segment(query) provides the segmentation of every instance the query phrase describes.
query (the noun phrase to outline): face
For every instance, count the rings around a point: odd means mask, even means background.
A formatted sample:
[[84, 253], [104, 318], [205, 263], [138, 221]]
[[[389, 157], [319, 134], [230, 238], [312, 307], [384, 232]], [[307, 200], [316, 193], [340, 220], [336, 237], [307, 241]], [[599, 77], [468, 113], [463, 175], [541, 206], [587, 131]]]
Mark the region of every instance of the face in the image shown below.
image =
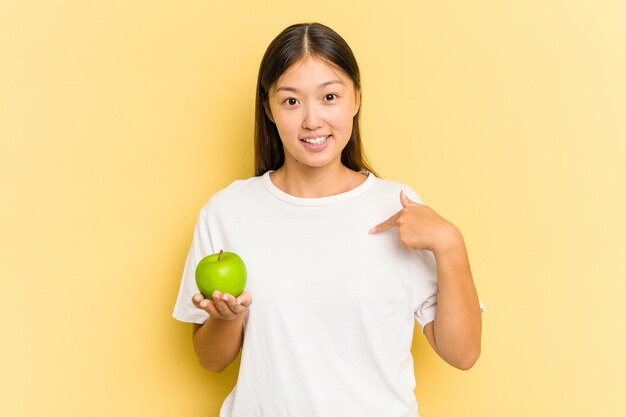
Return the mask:
[[311, 167], [339, 166], [341, 162], [341, 152], [348, 142], [352, 132], [353, 118], [358, 111], [360, 103], [360, 93], [356, 91], [352, 80], [341, 71], [318, 58], [308, 57], [303, 61], [296, 63], [285, 72], [270, 89], [266, 110], [268, 117], [276, 124], [285, 152], [285, 166], [298, 166], [302, 164]]

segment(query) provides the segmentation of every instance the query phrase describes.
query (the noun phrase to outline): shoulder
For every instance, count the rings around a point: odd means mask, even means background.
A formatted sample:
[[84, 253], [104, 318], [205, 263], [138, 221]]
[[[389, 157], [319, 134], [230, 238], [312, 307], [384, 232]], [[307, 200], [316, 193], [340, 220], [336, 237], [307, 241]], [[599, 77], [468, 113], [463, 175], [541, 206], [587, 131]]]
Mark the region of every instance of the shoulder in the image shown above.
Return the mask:
[[212, 212], [231, 209], [239, 205], [244, 204], [252, 198], [259, 195], [262, 190], [262, 177], [258, 176], [245, 179], [238, 179], [233, 181], [226, 187], [213, 194], [201, 209], [201, 213], [206, 217]]
[[381, 194], [381, 196], [392, 196], [395, 198], [399, 198], [400, 191], [404, 191], [410, 200], [423, 204], [423, 201], [421, 197], [409, 184], [402, 182], [378, 178], [376, 178], [376, 192]]

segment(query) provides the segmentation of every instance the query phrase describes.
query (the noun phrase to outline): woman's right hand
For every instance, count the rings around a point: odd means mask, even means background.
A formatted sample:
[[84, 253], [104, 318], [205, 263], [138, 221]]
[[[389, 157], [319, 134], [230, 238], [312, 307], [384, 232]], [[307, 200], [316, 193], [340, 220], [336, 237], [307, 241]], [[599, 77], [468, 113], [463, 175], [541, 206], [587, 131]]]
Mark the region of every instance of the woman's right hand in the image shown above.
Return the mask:
[[251, 294], [244, 290], [237, 298], [230, 294], [223, 294], [219, 291], [216, 290], [213, 294], [213, 300], [204, 298], [199, 292], [192, 297], [192, 302], [196, 307], [205, 311], [213, 318], [225, 320], [233, 320], [240, 317], [245, 314], [252, 302], [252, 298]]

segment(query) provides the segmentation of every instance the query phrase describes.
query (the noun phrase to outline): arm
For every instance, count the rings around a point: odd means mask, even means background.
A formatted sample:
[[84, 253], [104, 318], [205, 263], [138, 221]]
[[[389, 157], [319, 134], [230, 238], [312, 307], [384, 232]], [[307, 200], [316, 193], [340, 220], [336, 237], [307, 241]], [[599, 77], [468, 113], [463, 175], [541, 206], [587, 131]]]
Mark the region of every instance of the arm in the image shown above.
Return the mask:
[[432, 208], [412, 201], [401, 192], [400, 199], [403, 208], [384, 222], [374, 227], [369, 233], [380, 233], [396, 226], [400, 241], [407, 250], [419, 249], [433, 251], [437, 266], [437, 310], [434, 321], [424, 326], [424, 333], [436, 353], [451, 365], [464, 370], [471, 368], [480, 355], [481, 335], [481, 320], [480, 305], [471, 274], [465, 244], [460, 231], [451, 223], [439, 216]]
[[434, 253], [437, 265], [438, 294], [437, 299], [437, 311], [434, 321], [424, 326], [424, 333], [429, 343], [438, 355], [451, 365], [463, 370], [470, 369], [480, 356], [481, 348], [481, 334], [482, 320], [478, 298], [472, 277], [465, 245], [461, 233], [454, 227], [446, 244], [441, 246]]
[[216, 373], [222, 372], [228, 365], [234, 361], [238, 354], [242, 345], [243, 339], [243, 317], [237, 319], [228, 321], [218, 319], [210, 318], [202, 325], [193, 323], [193, 342], [194, 350], [202, 367]]
[[243, 325], [245, 314], [251, 301], [250, 293], [244, 292], [238, 299], [242, 303], [237, 305], [236, 300], [232, 295], [227, 295], [228, 301], [221, 300], [221, 294], [213, 296], [215, 301], [204, 299], [197, 293], [193, 298], [194, 305], [208, 312], [210, 317], [203, 325], [193, 323], [193, 342], [194, 350], [202, 367], [216, 373], [220, 373], [231, 363], [235, 360], [242, 346], [243, 340]]

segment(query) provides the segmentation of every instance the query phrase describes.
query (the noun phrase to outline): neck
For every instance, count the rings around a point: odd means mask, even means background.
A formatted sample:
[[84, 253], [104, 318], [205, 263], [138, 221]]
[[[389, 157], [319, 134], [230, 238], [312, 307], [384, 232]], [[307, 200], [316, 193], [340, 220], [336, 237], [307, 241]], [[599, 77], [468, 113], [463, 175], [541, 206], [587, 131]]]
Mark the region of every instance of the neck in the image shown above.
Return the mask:
[[362, 183], [367, 178], [363, 175], [355, 172], [341, 164], [333, 166], [319, 167], [311, 167], [307, 166], [294, 168], [286, 162], [280, 169], [270, 174], [271, 179], [275, 186], [287, 193], [296, 197], [311, 198], [316, 198], [330, 196], [346, 192]]

